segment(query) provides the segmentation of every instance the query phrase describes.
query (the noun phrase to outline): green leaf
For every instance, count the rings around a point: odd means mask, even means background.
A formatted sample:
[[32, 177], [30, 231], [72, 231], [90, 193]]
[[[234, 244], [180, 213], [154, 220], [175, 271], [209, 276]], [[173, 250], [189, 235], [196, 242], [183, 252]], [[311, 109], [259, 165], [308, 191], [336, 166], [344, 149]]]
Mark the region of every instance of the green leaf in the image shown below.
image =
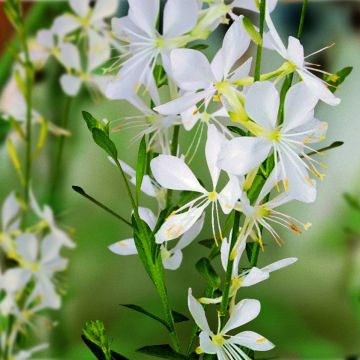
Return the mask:
[[166, 321], [155, 315], [149, 312], [140, 306], [132, 304], [122, 304], [122, 306], [133, 310], [143, 314], [157, 321], [166, 327], [169, 332], [171, 332], [171, 330], [169, 326]]
[[[106, 358], [100, 347], [95, 344], [88, 339], [87, 340], [86, 336], [82, 335], [81, 337], [84, 342], [86, 345], [96, 357], [99, 360], [106, 360]], [[118, 353], [112, 350], [110, 352], [110, 359], [113, 360], [129, 360], [129, 359]]]
[[207, 49], [209, 46], [209, 45], [202, 43], [198, 43], [200, 44], [195, 44], [189, 47], [191, 49], [197, 50], [199, 51]]
[[137, 204], [139, 204], [139, 200], [143, 178], [145, 174], [147, 166], [147, 161], [146, 142], [145, 137], [144, 135], [140, 143], [138, 154], [136, 172], [136, 199]]
[[220, 287], [221, 283], [220, 277], [219, 277], [209, 261], [209, 259], [204, 257], [199, 260], [196, 264], [196, 268], [201, 275], [207, 280], [210, 286], [214, 289], [216, 289]]
[[245, 131], [244, 131], [238, 127], [234, 126], [227, 126], [228, 129], [232, 132], [241, 136], [245, 136], [247, 135]]
[[334, 142], [328, 146], [322, 148], [318, 150], [316, 150], [306, 154], [308, 156], [315, 155], [322, 152], [333, 149], [340, 147], [344, 145], [344, 142], [342, 141], [336, 141]]
[[246, 251], [248, 259], [251, 264], [253, 257], [257, 257], [258, 252], [259, 254], [260, 247], [258, 243], [253, 242], [251, 243], [247, 243], [246, 246]]
[[165, 359], [170, 359], [174, 360], [181, 359], [188, 359], [186, 356], [179, 353], [172, 349], [169, 344], [166, 344], [162, 345], [155, 345], [147, 346], [137, 349], [136, 351], [141, 353], [160, 358]]
[[118, 156], [117, 150], [115, 145], [104, 131], [98, 128], [92, 128], [92, 132], [93, 138], [96, 144], [104, 150], [116, 161]]
[[351, 207], [355, 210], [360, 212], [360, 204], [359, 200], [354, 197], [350, 194], [348, 193], [343, 194], [344, 198], [350, 207]]
[[168, 84], [168, 80], [167, 75], [162, 65], [157, 64], [154, 69], [154, 76], [156, 83], [157, 87], [160, 88], [163, 86]]
[[199, 241], [198, 244], [199, 244], [209, 249], [211, 249], [213, 247], [214, 243], [214, 239], [212, 238], [208, 239], [207, 239]]
[[174, 311], [172, 311], [173, 318], [175, 323], [179, 323], [184, 322], [189, 320], [189, 318], [182, 314], [178, 312]]
[[7, 121], [2, 118], [0, 118], [0, 145], [4, 143], [11, 129], [11, 124]]
[[83, 118], [85, 121], [89, 130], [92, 131], [93, 128], [99, 127], [98, 125], [99, 123], [90, 113], [86, 111], [82, 111], [82, 114]]
[[250, 19], [244, 16], [243, 19], [243, 24], [245, 29], [249, 35], [250, 37], [256, 45], [261, 45], [262, 43], [262, 38], [259, 32], [257, 31], [252, 22]]
[[334, 93], [337, 89], [346, 79], [351, 73], [353, 69], [353, 67], [346, 67], [334, 74], [329, 75], [325, 75], [323, 76], [323, 80], [329, 85], [329, 89]]

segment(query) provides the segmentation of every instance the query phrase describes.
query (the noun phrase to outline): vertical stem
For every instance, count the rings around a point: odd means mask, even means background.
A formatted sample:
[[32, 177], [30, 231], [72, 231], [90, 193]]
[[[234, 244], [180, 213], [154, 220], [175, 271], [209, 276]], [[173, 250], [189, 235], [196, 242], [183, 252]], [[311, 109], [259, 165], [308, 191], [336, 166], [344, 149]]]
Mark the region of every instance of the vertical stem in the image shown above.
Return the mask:
[[[171, 144], [171, 155], [176, 156], [179, 140], [180, 125], [175, 125], [174, 128], [173, 132], [173, 136]], [[172, 190], [168, 190], [167, 192], [166, 207], [170, 206], [172, 199], [172, 194], [173, 194]]]
[[260, 4], [260, 21], [259, 32], [261, 36], [262, 40], [261, 44], [259, 44], [257, 48], [256, 63], [255, 74], [254, 78], [255, 82], [260, 80], [261, 70], [262, 53], [263, 47], [263, 37], [265, 21], [266, 1], [267, 0], [262, 0]]
[[[51, 189], [51, 192], [52, 198], [56, 192], [56, 189], [59, 182], [61, 170], [62, 159], [64, 151], [65, 143], [66, 139], [64, 135], [61, 135], [58, 140], [58, 144], [57, 151], [55, 157], [55, 168], [53, 173], [53, 177]], [[69, 96], [66, 96], [64, 104], [64, 109], [63, 116], [59, 125], [61, 128], [66, 130], [68, 126], [69, 119], [72, 101], [73, 101], [73, 98]]]

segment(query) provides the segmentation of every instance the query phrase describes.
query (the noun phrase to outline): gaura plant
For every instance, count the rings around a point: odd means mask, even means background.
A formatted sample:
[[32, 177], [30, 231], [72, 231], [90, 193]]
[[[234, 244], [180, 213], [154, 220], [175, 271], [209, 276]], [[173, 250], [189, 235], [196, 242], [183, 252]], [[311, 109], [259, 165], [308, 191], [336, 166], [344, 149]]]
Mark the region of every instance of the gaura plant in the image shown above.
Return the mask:
[[[334, 106], [341, 104], [334, 92], [352, 70], [348, 67], [335, 74], [327, 73], [308, 61], [311, 54], [306, 56], [300, 40], [308, 1], [303, 2], [297, 37], [289, 37], [286, 47], [273, 24], [271, 12], [276, 8], [276, 1], [167, 0], [161, 12], [160, 0], [129, 0], [128, 16], [112, 19], [112, 29], [119, 57], [109, 69], [114, 75], [107, 87], [106, 94], [110, 99], [126, 99], [141, 112], [138, 116], [127, 118], [125, 128], [138, 128], [140, 144], [135, 170], [119, 158], [116, 145], [111, 139], [111, 133], [122, 127], [114, 123], [103, 123], [86, 111], [82, 114], [95, 143], [106, 152], [112, 163], [117, 167], [132, 206], [130, 218], [121, 216], [90, 196], [80, 186], [73, 189], [132, 228], [132, 237], [109, 245], [109, 250], [120, 256], [137, 255], [159, 295], [164, 317], [156, 316], [137, 304], [125, 306], [161, 322], [169, 332], [170, 344], [144, 346], [136, 351], [159, 358], [184, 359], [255, 359], [256, 352], [272, 350], [275, 345], [261, 334], [239, 328], [251, 321], [261, 312], [259, 300], [241, 298], [241, 289], [267, 280], [272, 272], [293, 264], [297, 258], [282, 259], [262, 268], [257, 267], [259, 254], [266, 256], [265, 246], [272, 246], [272, 242], [264, 241], [267, 233], [281, 246], [284, 242], [278, 231], [281, 227], [300, 235], [310, 227], [310, 223], [301, 221], [280, 210], [282, 205], [295, 201], [310, 203], [316, 200], [316, 182], [323, 179], [326, 166], [321, 160], [324, 151], [340, 146], [338, 141], [319, 149], [318, 143], [324, 141], [328, 125], [316, 117], [315, 112], [319, 102]], [[181, 267], [184, 247], [197, 251], [191, 245], [208, 226], [213, 238], [199, 242], [210, 249], [208, 257], [201, 258], [195, 265], [206, 281], [205, 292], [194, 294], [189, 283], [188, 308], [195, 323], [186, 349], [181, 347], [175, 324], [189, 319], [172, 310], [163, 272]], [[99, 359], [126, 358], [111, 350], [102, 322], [87, 322], [83, 336], [84, 341]], [[211, 61], [203, 54], [204, 42], [221, 24], [228, 25], [222, 44]], [[264, 48], [277, 54], [284, 62], [279, 68], [267, 73], [261, 72]], [[205, 156], [203, 167], [208, 169], [209, 179], [200, 179], [192, 164], [193, 158], [203, 152]], [[144, 208], [141, 204], [144, 194], [157, 200], [157, 210]], [[211, 307], [216, 307], [218, 326], [211, 326], [206, 318]], [[258, 25], [239, 13], [240, 8], [255, 11]], [[223, 274], [217, 274], [214, 265], [221, 258]], [[250, 55], [251, 44], [257, 48], [254, 60]], [[179, 140], [180, 135], [191, 144], [186, 148]]]
[[[0, 146], [6, 144], [7, 153], [19, 179], [19, 185], [4, 199], [1, 208], [0, 247], [0, 358], [6, 360], [26, 360], [49, 345], [45, 343], [32, 346], [28, 338], [33, 339], [35, 334], [45, 339], [47, 333], [43, 330], [53, 328], [53, 322], [43, 313], [49, 309], [59, 309], [64, 291], [64, 282], [58, 274], [67, 268], [68, 260], [61, 255], [63, 247], [71, 248], [75, 246], [68, 233], [57, 224], [56, 211], [49, 205], [41, 205], [35, 194], [36, 188], [32, 189], [32, 170], [35, 162], [43, 152], [49, 132], [58, 137], [53, 178], [53, 182], [48, 190], [51, 194], [56, 194], [65, 138], [71, 135], [67, 129], [72, 99], [79, 93], [82, 84], [89, 85], [92, 94], [100, 92], [107, 80], [106, 76], [96, 71], [99, 66], [110, 59], [111, 52], [110, 47], [111, 41], [110, 30], [104, 18], [114, 14], [118, 6], [118, 1], [98, 1], [93, 6], [91, 2], [74, 0], [69, 2], [72, 12], [68, 12], [55, 19], [50, 29], [39, 30], [34, 39], [29, 34], [19, 0], [6, 0], [4, 6], [5, 12], [15, 31], [21, 49], [13, 49], [14, 65], [0, 100]], [[65, 95], [63, 119], [58, 126], [44, 118], [33, 106], [33, 96], [36, 74], [54, 59], [65, 69], [58, 81]]]

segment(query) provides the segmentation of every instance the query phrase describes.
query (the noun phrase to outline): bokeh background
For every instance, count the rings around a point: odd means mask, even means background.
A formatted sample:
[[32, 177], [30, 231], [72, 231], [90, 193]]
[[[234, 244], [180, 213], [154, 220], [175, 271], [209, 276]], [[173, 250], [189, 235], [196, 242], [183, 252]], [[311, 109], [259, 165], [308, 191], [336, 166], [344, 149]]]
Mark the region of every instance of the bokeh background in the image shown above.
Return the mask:
[[[286, 245], [280, 248], [270, 241], [265, 253], [260, 256], [260, 265], [289, 256], [299, 257], [298, 263], [271, 276], [270, 280], [242, 291], [242, 296], [261, 299], [262, 313], [250, 326], [271, 339], [277, 346], [272, 352], [260, 357], [273, 357], [297, 359], [316, 359], [355, 358], [360, 355], [360, 234], [360, 215], [345, 202], [343, 193], [351, 193], [356, 199], [360, 197], [360, 4], [356, 2], [310, 2], [303, 37], [304, 48], [309, 53], [335, 42], [335, 46], [313, 59], [313, 63], [323, 63], [328, 71], [336, 71], [351, 64], [355, 70], [337, 93], [344, 100], [336, 109], [321, 105], [317, 116], [330, 123], [327, 143], [337, 140], [345, 141], [344, 147], [328, 152], [326, 160], [330, 165], [324, 182], [319, 185], [318, 201], [311, 205], [295, 204], [285, 209], [296, 217], [313, 223], [311, 229], [301, 237], [285, 233]], [[70, 259], [70, 268], [60, 279], [66, 293], [62, 310], [47, 314], [56, 325], [49, 338], [51, 347], [41, 358], [74, 359], [93, 359], [80, 338], [82, 328], [86, 320], [100, 319], [105, 323], [114, 349], [133, 359], [146, 359], [145, 355], [135, 354], [134, 349], [145, 345], [167, 343], [167, 336], [161, 325], [130, 310], [121, 307], [120, 303], [133, 303], [159, 313], [158, 297], [136, 257], [119, 257], [108, 251], [107, 245], [131, 235], [121, 224], [73, 192], [70, 185], [82, 185], [88, 192], [125, 216], [130, 213], [130, 206], [116, 170], [93, 143], [81, 118], [81, 110], [86, 110], [101, 118], [116, 120], [136, 112], [124, 102], [115, 102], [93, 97], [84, 89], [71, 106], [70, 128], [73, 134], [66, 144], [64, 165], [56, 193], [50, 194], [56, 140], [52, 140], [37, 165], [33, 182], [35, 191], [45, 203], [55, 196], [59, 221], [73, 232], [78, 247], [66, 254]], [[180, 270], [166, 274], [173, 309], [188, 314], [186, 305], [187, 289], [191, 286], [198, 295], [204, 289], [204, 283], [193, 267], [196, 261], [206, 254], [206, 249], [195, 243], [185, 250], [185, 259]], [[60, 122], [64, 102], [57, 79], [60, 69], [51, 62], [37, 77], [34, 106], [51, 121]], [[28, 16], [32, 31], [48, 27], [54, 17], [67, 7], [66, 2], [34, 2], [28, 6]], [[0, 91], [9, 76], [12, 60], [7, 47], [12, 40], [12, 32], [0, 5]], [[273, 17], [284, 37], [296, 33], [301, 3], [281, 2]], [[1, 202], [17, 181], [4, 148], [0, 148], [0, 196]], [[129, 142], [135, 132], [124, 131], [114, 134], [121, 158], [131, 164], [135, 163], [137, 145]], [[208, 56], [212, 56], [219, 45], [223, 29], [209, 39]], [[208, 175], [202, 157], [198, 156], [193, 165], [199, 176]], [[265, 66], [272, 70], [279, 61], [269, 52], [265, 52]], [[191, 327], [190, 323], [179, 324], [180, 337], [187, 339]], [[126, 14], [127, 2], [120, 1], [119, 15]], [[143, 197], [143, 205], [156, 206], [150, 199]], [[202, 238], [208, 238], [208, 227], [203, 231]], [[182, 132], [181, 140], [183, 147], [187, 144]]]

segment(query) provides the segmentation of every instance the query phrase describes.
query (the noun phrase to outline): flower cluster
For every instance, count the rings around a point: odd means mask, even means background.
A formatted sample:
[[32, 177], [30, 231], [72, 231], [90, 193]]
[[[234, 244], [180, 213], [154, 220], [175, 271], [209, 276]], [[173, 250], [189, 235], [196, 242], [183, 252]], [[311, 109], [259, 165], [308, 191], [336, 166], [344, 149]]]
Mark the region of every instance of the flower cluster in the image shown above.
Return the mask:
[[[322, 169], [326, 167], [316, 156], [323, 150], [315, 150], [316, 145], [325, 139], [328, 124], [315, 118], [315, 109], [320, 101], [333, 106], [341, 102], [334, 94], [335, 89], [314, 73], [324, 74], [336, 82], [337, 76], [325, 72], [306, 60], [313, 54], [305, 56], [303, 47], [298, 38], [289, 37], [287, 48], [283, 43], [270, 16], [276, 5], [276, 1], [231, 1], [168, 0], [161, 13], [159, 0], [144, 1], [130, 0], [128, 16], [111, 19], [115, 47], [121, 53], [110, 69], [117, 72], [106, 87], [106, 96], [111, 99], [125, 99], [141, 112], [138, 116], [126, 118], [126, 125], [109, 125], [112, 130], [139, 129], [137, 139], [143, 138], [147, 145], [148, 171], [140, 174], [110, 153], [112, 160], [139, 190], [158, 200], [158, 215], [146, 208], [136, 207], [133, 212], [149, 227], [164, 268], [174, 270], [180, 267], [183, 257], [183, 249], [194, 241], [209, 221], [214, 240], [209, 261], [220, 254], [227, 281], [222, 288], [214, 286], [214, 291], [196, 300], [190, 291], [188, 297], [189, 309], [200, 331], [197, 353], [216, 354], [219, 359], [249, 359], [248, 350], [263, 351], [272, 349], [273, 345], [261, 335], [247, 331], [230, 336], [228, 332], [252, 320], [260, 313], [260, 303], [256, 300], [237, 300], [239, 289], [267, 280], [271, 272], [292, 264], [298, 259], [290, 258], [281, 260], [262, 268], [256, 266], [259, 249], [264, 250], [264, 237], [267, 232], [280, 246], [283, 241], [277, 229], [282, 227], [298, 234], [310, 227], [311, 223], [304, 223], [279, 210], [282, 205], [295, 201], [310, 203], [316, 200], [316, 182], [325, 178]], [[277, 53], [284, 62], [280, 67], [268, 73], [260, 73], [261, 51], [257, 53], [256, 62], [251, 56], [252, 43], [260, 48]], [[204, 42], [221, 24], [229, 25], [220, 48], [210, 62], [201, 49]], [[113, 252], [120, 255], [140, 254], [144, 252], [136, 237], [120, 241], [108, 247]], [[202, 180], [190, 167], [194, 157], [202, 152], [202, 139], [206, 139], [204, 167], [208, 167], [210, 183]], [[214, 333], [209, 327], [203, 306], [220, 304], [218, 330]], [[247, 18], [238, 14], [240, 7], [260, 14], [260, 30]], [[251, 252], [249, 267], [242, 263], [241, 257], [246, 249]], [[179, 131], [190, 140], [190, 145], [184, 147], [179, 144]], [[222, 219], [224, 215], [232, 225], [232, 232]], [[230, 319], [224, 322], [227, 313]]]

